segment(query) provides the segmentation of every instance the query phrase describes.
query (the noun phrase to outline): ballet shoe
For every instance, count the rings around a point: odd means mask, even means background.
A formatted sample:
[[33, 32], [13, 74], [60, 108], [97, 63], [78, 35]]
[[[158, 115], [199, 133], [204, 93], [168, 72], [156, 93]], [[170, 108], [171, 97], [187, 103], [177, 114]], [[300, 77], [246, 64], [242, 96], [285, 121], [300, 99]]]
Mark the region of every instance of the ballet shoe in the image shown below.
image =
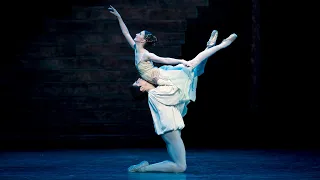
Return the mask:
[[237, 37], [238, 36], [234, 33], [232, 34], [227, 38], [222, 41], [222, 42], [226, 42], [229, 41], [230, 45]]
[[207, 43], [207, 48], [209, 48], [215, 45], [216, 43], [217, 38], [218, 34], [218, 31], [217, 30], [213, 30], [209, 39]]
[[128, 169], [128, 172], [138, 172], [141, 168], [146, 166], [150, 164], [146, 161], [143, 161], [139, 163], [140, 164], [130, 166]]

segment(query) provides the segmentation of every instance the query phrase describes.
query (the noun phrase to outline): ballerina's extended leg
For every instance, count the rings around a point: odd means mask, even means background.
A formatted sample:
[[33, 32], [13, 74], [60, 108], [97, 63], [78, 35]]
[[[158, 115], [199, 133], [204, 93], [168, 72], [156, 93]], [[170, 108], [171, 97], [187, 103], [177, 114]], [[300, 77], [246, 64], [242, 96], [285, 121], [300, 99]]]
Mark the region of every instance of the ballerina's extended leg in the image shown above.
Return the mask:
[[195, 67], [218, 51], [229, 46], [237, 37], [237, 35], [233, 33], [229, 37], [225, 39], [219, 44], [206, 49], [198, 54], [196, 57], [189, 61], [192, 67]]

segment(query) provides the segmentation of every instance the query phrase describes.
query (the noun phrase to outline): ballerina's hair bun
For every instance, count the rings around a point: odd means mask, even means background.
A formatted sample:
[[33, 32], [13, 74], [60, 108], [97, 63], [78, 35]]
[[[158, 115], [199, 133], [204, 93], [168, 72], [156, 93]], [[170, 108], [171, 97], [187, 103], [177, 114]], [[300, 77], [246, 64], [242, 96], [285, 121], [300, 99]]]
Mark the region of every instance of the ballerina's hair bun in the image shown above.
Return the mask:
[[145, 39], [147, 43], [146, 42], [146, 47], [149, 46], [150, 47], [151, 45], [151, 47], [155, 46], [155, 45], [157, 41], [156, 35], [155, 37], [151, 32], [145, 30], [145, 35], [144, 39]]

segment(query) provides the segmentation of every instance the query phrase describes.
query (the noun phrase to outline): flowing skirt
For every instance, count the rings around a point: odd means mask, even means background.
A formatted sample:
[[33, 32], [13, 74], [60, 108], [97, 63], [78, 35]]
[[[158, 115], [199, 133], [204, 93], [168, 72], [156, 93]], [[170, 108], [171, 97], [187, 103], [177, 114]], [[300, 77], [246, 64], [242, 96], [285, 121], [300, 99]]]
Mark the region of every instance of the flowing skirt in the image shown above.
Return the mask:
[[194, 68], [186, 67], [181, 64], [175, 66], [167, 65], [162, 66], [159, 68], [160, 72], [160, 76], [158, 82], [159, 86], [153, 89], [148, 92], [148, 102], [152, 117], [155, 130], [155, 132], [159, 135], [163, 134], [170, 131], [177, 130], [182, 130], [185, 126], [183, 118], [187, 113], [187, 106], [191, 100], [194, 101], [196, 100], [196, 92], [198, 76], [203, 74], [206, 60]]

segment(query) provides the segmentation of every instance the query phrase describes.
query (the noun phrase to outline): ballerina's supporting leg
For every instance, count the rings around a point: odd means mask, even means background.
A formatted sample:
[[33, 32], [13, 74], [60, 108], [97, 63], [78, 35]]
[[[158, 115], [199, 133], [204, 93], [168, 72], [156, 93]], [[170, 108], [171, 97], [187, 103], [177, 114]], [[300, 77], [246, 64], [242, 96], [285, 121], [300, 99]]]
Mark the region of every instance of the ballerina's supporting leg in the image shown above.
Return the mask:
[[218, 51], [229, 46], [237, 37], [237, 35], [235, 34], [231, 34], [229, 37], [224, 40], [219, 44], [209, 48], [207, 48], [203, 51], [199, 53], [196, 57], [189, 61], [191, 63], [192, 67], [195, 67]]

